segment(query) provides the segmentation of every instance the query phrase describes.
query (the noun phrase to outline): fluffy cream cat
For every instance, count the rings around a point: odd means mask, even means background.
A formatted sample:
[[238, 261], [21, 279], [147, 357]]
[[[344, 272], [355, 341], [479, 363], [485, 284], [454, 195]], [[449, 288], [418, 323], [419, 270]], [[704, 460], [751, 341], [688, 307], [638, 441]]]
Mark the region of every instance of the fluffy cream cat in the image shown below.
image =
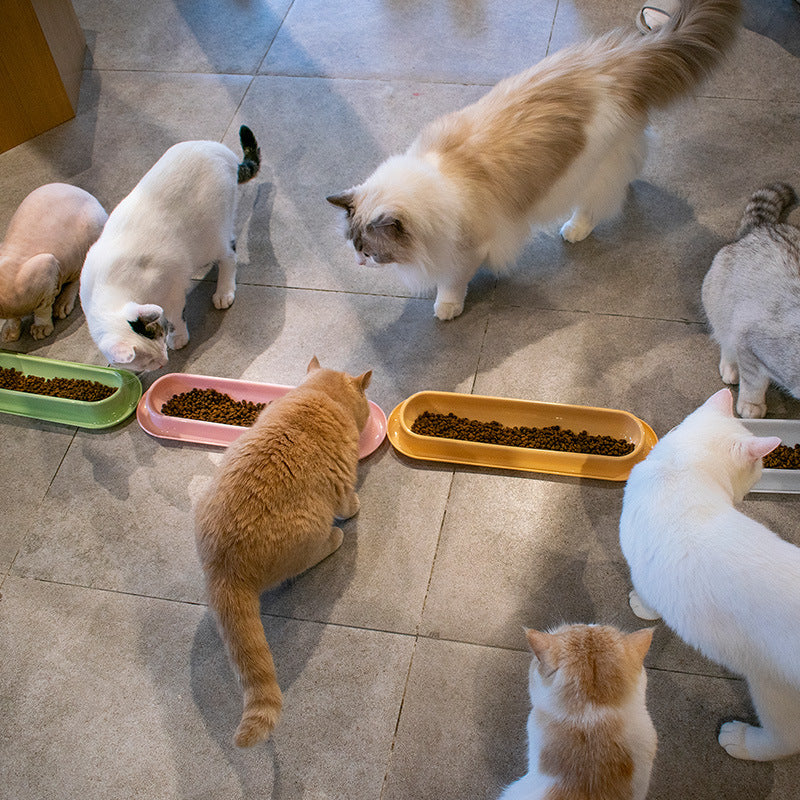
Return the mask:
[[557, 52], [523, 73], [503, 80], [478, 102], [438, 119], [423, 130], [405, 154], [388, 158], [364, 183], [327, 199], [346, 210], [346, 237], [354, 247], [358, 264], [395, 264], [408, 284], [422, 291], [436, 287], [435, 315], [443, 321], [461, 314], [469, 281], [484, 261], [497, 270], [515, 259], [533, 225], [544, 225], [569, 216], [560, 233], [570, 243], [585, 239], [599, 222], [620, 212], [629, 184], [639, 173], [645, 156], [645, 131], [650, 110], [663, 107], [690, 91], [720, 59], [737, 32], [740, 0], [682, 0], [680, 8], [656, 34], [616, 33]]
[[306, 378], [299, 386], [266, 406], [255, 423], [230, 446], [216, 479], [196, 508], [196, 535], [198, 551], [205, 575], [210, 606], [217, 616], [219, 628], [244, 689], [244, 712], [234, 740], [238, 746], [250, 746], [268, 737], [280, 717], [282, 697], [260, 616], [259, 595], [266, 589], [303, 572], [333, 553], [342, 544], [343, 532], [332, 524], [334, 518], [347, 519], [358, 513], [359, 501], [354, 489], [357, 473], [359, 435], [370, 414], [365, 392], [371, 378], [371, 371], [356, 377], [321, 367], [315, 356], [309, 365]]
[[646, 677], [643, 661], [652, 640], [652, 628], [625, 634], [611, 626], [574, 624], [562, 626], [551, 633], [527, 630], [527, 639], [534, 654], [529, 673], [529, 688], [532, 708], [528, 720], [528, 772], [504, 790], [499, 800], [576, 800], [590, 797], [596, 800], [642, 800], [646, 796], [657, 745], [657, 735], [646, 707]]

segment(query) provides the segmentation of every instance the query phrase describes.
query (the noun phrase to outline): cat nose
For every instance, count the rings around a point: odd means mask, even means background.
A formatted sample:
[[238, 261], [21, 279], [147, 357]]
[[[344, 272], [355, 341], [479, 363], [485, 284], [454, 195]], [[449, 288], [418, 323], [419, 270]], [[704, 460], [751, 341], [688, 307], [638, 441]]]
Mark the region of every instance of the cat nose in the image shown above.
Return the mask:
[[357, 251], [355, 255], [357, 264], [363, 266], [366, 264], [367, 260], [366, 256], [362, 253]]

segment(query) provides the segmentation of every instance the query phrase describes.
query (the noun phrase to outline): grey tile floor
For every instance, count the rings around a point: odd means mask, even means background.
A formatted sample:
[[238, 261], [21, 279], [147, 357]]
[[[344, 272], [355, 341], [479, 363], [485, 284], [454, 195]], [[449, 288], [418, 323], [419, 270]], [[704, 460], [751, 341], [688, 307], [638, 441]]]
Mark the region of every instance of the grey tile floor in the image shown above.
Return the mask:
[[[224, 313], [211, 308], [209, 276], [198, 275], [186, 309], [193, 340], [166, 369], [294, 384], [315, 352], [326, 365], [375, 373], [370, 396], [387, 411], [418, 389], [436, 389], [623, 408], [645, 419], [662, 435], [720, 386], [716, 351], [704, 327], [698, 287], [715, 251], [732, 236], [749, 192], [771, 179], [800, 183], [800, 7], [792, 0], [747, 0], [742, 34], [728, 61], [695, 97], [654, 118], [652, 155], [621, 216], [578, 245], [565, 245], [553, 229], [534, 236], [515, 266], [499, 279], [481, 272], [472, 283], [464, 315], [449, 324], [433, 319], [431, 299], [413, 297], [391, 273], [359, 269], [338, 234], [336, 216], [323, 197], [360, 181], [386, 156], [405, 147], [424, 122], [481, 96], [493, 82], [568, 43], [632, 21], [639, 6], [631, 0], [146, 0], [74, 0], [89, 46], [77, 118], [0, 156], [0, 230], [28, 191], [49, 180], [75, 182], [112, 209], [168, 146], [183, 139], [211, 138], [238, 148], [236, 132], [243, 121], [255, 130], [264, 156], [260, 176], [242, 188], [238, 219], [240, 286], [235, 305]], [[526, 653], [522, 625], [546, 627], [567, 619], [639, 627], [625, 603], [629, 580], [617, 539], [621, 484], [415, 463], [384, 445], [360, 465], [361, 513], [345, 525], [345, 543], [333, 558], [263, 598], [263, 618], [285, 696], [284, 717], [270, 742], [244, 752], [231, 745], [241, 697], [206, 607], [193, 542], [190, 509], [220, 460], [217, 450], [153, 440], [132, 419], [109, 431], [92, 432], [0, 414], [0, 796], [1, 800], [258, 798], [332, 800], [491, 798], [525, 769]], [[800, 784], [800, 759], [757, 765], [728, 758], [714, 740], [721, 721], [752, 712], [743, 682], [699, 656], [659, 625], [648, 660], [649, 703], [661, 741], [649, 797], [795, 800]], [[9, 349], [69, 360], [103, 364], [78, 310], [42, 343], [24, 337]], [[800, 501], [791, 496], [751, 495], [743, 509], [800, 545]], [[772, 390], [768, 415], [800, 417], [800, 404]]]

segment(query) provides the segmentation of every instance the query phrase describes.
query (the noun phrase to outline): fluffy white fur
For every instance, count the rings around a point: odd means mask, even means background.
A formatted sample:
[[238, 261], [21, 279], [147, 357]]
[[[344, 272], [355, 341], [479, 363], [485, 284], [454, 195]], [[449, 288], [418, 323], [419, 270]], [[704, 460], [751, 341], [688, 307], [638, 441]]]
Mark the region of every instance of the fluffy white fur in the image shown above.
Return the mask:
[[188, 141], [171, 146], [111, 213], [101, 236], [88, 253], [82, 270], [80, 298], [92, 338], [109, 362], [139, 371], [158, 369], [168, 362], [167, 347], [178, 350], [189, 342], [189, 332], [182, 314], [193, 272], [216, 261], [219, 273], [213, 303], [218, 310], [228, 308], [234, 300], [236, 268], [234, 248], [234, 221], [237, 195], [238, 159], [230, 149], [215, 141]]
[[739, 11], [739, 0], [685, 0], [656, 35], [619, 32], [557, 52], [526, 71], [502, 81], [476, 103], [435, 120], [421, 132], [405, 153], [388, 158], [363, 183], [326, 199], [346, 211], [345, 232], [360, 265], [395, 265], [402, 277], [416, 290], [436, 289], [435, 315], [444, 321], [461, 314], [469, 282], [483, 262], [498, 270], [515, 260], [532, 226], [544, 226], [567, 217], [560, 233], [569, 243], [585, 239], [598, 223], [620, 212], [630, 182], [639, 174], [645, 157], [645, 132], [651, 110], [665, 107], [695, 87], [717, 63], [735, 35]]
[[718, 741], [730, 755], [741, 759], [770, 760], [800, 753], [800, 549], [734, 508], [758, 479], [762, 469], [762, 458], [781, 442], [777, 437], [754, 437], [733, 414], [731, 391], [725, 388], [711, 397], [655, 446], [647, 458], [634, 468], [625, 489], [619, 541], [630, 568], [633, 585], [630, 600], [633, 611], [646, 620], [660, 617], [683, 639], [711, 659], [746, 678], [761, 727], [731, 720], [722, 726]]

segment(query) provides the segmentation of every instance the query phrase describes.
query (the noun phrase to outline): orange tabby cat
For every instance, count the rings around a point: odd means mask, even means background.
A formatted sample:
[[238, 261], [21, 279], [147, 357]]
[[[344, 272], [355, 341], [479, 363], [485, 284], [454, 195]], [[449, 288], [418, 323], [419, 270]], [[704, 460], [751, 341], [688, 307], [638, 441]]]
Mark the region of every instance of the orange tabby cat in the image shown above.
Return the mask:
[[532, 708], [528, 721], [528, 773], [507, 787], [499, 800], [643, 800], [647, 792], [656, 748], [656, 733], [645, 705], [646, 678], [643, 661], [652, 639], [652, 628], [625, 635], [612, 626], [564, 625], [553, 632], [526, 631], [529, 644], [535, 655], [529, 671], [529, 686]]
[[357, 473], [359, 435], [369, 417], [369, 405], [364, 393], [371, 379], [371, 370], [357, 377], [321, 367], [314, 356], [303, 383], [267, 406], [253, 425], [230, 446], [214, 483], [196, 509], [196, 537], [199, 556], [204, 570], [210, 607], [214, 610], [231, 659], [240, 676], [244, 692], [244, 712], [235, 735], [235, 744], [245, 747], [267, 738], [280, 717], [282, 697], [260, 616], [259, 596], [262, 591], [310, 568], [334, 552], [343, 541], [343, 532], [332, 524], [334, 518], [346, 519], [358, 513], [359, 501], [354, 489]]

